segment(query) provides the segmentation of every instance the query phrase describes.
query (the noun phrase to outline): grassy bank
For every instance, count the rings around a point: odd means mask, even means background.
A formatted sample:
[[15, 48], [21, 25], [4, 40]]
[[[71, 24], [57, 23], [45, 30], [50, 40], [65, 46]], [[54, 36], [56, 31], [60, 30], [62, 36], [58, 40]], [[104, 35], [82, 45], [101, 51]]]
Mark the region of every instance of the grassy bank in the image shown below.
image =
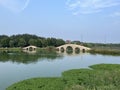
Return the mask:
[[99, 48], [95, 48], [97, 49], [93, 49], [89, 51], [91, 54], [96, 54], [109, 55], [114, 55], [119, 56], [120, 54], [120, 49], [106, 49], [100, 48], [102, 49]]
[[[0, 51], [7, 51], [5, 50], [10, 51], [21, 51], [22, 49], [22, 47], [15, 47], [13, 48], [0, 48]], [[45, 50], [52, 51], [50, 50], [54, 51], [53, 50], [55, 51], [55, 47], [51, 46], [47, 46], [49, 47], [39, 48], [38, 46], [37, 51], [43, 51], [41, 50], [45, 51], [43, 50], [47, 51]]]
[[21, 48], [0, 48], [0, 51], [21, 51]]
[[120, 88], [120, 77], [119, 79], [120, 73], [120, 65], [106, 64], [99, 64], [101, 65], [96, 65], [90, 66], [90, 69], [82, 69], [70, 70], [62, 73], [62, 76], [57, 78], [37, 78], [25, 80], [18, 83], [14, 84], [6, 89], [9, 90], [119, 90]]

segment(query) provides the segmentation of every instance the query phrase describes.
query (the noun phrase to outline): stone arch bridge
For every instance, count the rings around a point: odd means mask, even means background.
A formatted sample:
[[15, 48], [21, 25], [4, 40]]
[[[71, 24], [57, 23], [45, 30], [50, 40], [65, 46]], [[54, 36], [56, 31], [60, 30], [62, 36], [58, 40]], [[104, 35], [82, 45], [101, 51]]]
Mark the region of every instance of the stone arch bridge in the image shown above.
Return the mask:
[[62, 51], [62, 50], [67, 51], [67, 48], [70, 47], [71, 47], [73, 51], [77, 51], [75, 50], [78, 49], [81, 51], [88, 51], [92, 49], [89, 48], [84, 46], [73, 44], [67, 44], [57, 47], [56, 48], [57, 50]]
[[38, 48], [35, 46], [29, 45], [31, 46], [24, 47], [23, 50], [32, 51], [34, 51]]

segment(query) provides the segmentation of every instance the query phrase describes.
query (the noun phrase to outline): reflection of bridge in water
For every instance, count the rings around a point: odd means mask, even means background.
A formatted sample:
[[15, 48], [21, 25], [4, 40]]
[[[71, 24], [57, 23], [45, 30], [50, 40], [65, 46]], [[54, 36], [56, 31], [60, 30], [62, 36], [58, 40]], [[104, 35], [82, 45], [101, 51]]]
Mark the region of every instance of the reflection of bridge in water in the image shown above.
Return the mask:
[[61, 54], [69, 56], [75, 56], [87, 54], [89, 53], [85, 52], [76, 52], [74, 51], [75, 52], [71, 51], [72, 52], [63, 51], [65, 52], [57, 51], [58, 54]]
[[81, 51], [79, 52], [83, 51], [81, 52], [89, 51], [91, 49], [89, 48], [84, 46], [73, 44], [67, 44], [63, 45], [55, 48], [59, 51], [68, 51], [69, 48], [71, 48], [74, 54], [76, 51]]
[[23, 50], [23, 52], [31, 54], [35, 54], [37, 51], [36, 50], [34, 51]]

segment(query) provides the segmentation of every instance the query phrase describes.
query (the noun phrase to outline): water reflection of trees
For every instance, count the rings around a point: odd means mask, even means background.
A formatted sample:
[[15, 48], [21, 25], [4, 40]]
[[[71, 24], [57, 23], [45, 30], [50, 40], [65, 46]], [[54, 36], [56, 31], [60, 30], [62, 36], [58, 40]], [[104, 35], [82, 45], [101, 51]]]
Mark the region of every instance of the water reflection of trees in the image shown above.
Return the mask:
[[1, 51], [3, 52], [0, 52], [0, 62], [8, 62], [9, 61], [14, 63], [14, 62], [18, 63], [22, 63], [26, 64], [33, 63], [40, 61], [47, 60], [48, 61], [52, 61], [56, 59], [57, 57], [59, 59], [63, 57], [61, 55], [56, 53], [57, 52], [51, 51], [39, 51], [33, 54], [28, 53], [24, 52], [20, 51], [22, 52], [5, 51]]

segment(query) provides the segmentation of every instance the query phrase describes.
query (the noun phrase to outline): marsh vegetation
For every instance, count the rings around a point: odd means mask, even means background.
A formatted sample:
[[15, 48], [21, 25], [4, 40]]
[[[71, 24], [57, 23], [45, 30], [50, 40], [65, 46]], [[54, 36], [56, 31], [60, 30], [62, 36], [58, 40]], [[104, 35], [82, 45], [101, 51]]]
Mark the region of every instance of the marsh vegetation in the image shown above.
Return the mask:
[[120, 77], [119, 79], [120, 73], [120, 65], [110, 64], [101, 64], [97, 65], [94, 65], [89, 67], [89, 69], [75, 69], [63, 72], [61, 77], [47, 78], [35, 78], [22, 81], [18, 83], [14, 84], [6, 89], [9, 90], [119, 90], [120, 86]]

